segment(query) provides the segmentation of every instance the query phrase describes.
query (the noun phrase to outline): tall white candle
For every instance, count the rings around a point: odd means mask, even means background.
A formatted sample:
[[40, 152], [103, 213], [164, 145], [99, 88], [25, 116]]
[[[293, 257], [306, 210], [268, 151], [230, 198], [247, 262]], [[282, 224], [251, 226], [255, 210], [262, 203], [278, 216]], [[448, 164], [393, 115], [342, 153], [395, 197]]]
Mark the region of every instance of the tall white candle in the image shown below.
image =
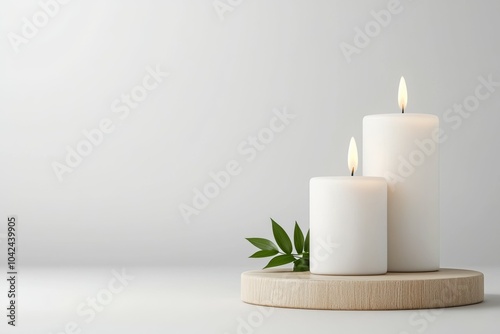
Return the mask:
[[440, 253], [439, 236], [439, 156], [438, 152], [439, 132], [439, 118], [433, 115], [404, 113], [407, 101], [406, 85], [403, 78], [400, 83], [399, 103], [403, 113], [374, 115], [363, 117], [363, 176], [381, 176], [386, 178], [388, 185], [388, 270], [403, 272], [432, 271], [438, 270]]
[[[310, 271], [314, 274], [347, 275], [358, 275], [383, 274], [387, 272], [387, 185], [385, 179], [380, 177], [368, 177], [346, 176], [344, 177], [315, 177], [310, 180]], [[349, 163], [349, 170], [352, 176], [357, 166], [357, 152], [353, 139], [350, 146]]]

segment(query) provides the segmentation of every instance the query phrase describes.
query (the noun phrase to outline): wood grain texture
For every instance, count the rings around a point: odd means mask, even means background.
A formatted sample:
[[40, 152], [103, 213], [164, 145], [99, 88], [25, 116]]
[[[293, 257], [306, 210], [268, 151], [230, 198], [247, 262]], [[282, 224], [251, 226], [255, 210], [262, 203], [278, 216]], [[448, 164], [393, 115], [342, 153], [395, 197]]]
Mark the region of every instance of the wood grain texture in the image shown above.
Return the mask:
[[247, 271], [241, 274], [241, 299], [247, 303], [269, 306], [291, 308], [341, 310], [396, 310], [449, 307], [473, 304], [482, 302], [484, 298], [484, 277], [482, 273], [475, 271], [456, 269], [442, 269], [434, 272], [406, 273], [389, 273], [385, 275], [363, 276], [338, 276], [316, 275], [306, 272], [295, 272], [280, 270]]

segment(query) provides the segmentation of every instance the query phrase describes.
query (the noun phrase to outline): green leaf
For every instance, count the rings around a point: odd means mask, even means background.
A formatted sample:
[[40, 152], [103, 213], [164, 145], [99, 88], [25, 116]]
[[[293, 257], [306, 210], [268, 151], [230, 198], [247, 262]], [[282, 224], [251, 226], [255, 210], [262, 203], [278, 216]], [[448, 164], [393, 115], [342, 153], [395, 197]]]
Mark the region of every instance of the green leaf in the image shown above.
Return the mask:
[[294, 264], [293, 271], [296, 272], [309, 271], [309, 260], [304, 258], [300, 258], [296, 260], [295, 259]]
[[258, 248], [262, 250], [274, 250], [278, 251], [279, 250], [277, 246], [271, 241], [263, 238], [246, 238], [248, 241]]
[[295, 248], [297, 252], [297, 254], [301, 254], [303, 252], [304, 246], [304, 236], [297, 222], [295, 222], [294, 235], [294, 240]]
[[273, 234], [276, 241], [278, 245], [283, 251], [283, 252], [287, 254], [291, 254], [292, 252], [292, 245], [291, 241], [289, 237], [282, 227], [272, 219], [271, 218], [272, 224]]
[[290, 263], [295, 261], [295, 259], [293, 255], [287, 254], [283, 254], [285, 255], [279, 255], [270, 260], [270, 261], [264, 268], [264, 269], [274, 267], [279, 266]]
[[309, 229], [306, 235], [304, 246], [304, 252], [305, 252], [309, 253], [310, 249], [310, 244], [309, 239], [310, 231]]
[[277, 254], [278, 254], [278, 250], [274, 249], [270, 250], [261, 250], [256, 252], [249, 257], [252, 258], [261, 258], [266, 257], [273, 256]]

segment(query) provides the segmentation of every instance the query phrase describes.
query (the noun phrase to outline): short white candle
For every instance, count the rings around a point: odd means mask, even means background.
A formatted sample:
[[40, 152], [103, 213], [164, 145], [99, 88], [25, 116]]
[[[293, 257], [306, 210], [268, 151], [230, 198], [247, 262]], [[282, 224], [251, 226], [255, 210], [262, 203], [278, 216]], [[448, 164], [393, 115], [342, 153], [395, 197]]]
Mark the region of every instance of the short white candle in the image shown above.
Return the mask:
[[[344, 177], [315, 177], [310, 180], [310, 271], [314, 274], [347, 275], [364, 275], [383, 274], [387, 272], [387, 184], [384, 178], [378, 177], [368, 177], [346, 176]], [[353, 176], [357, 166], [357, 151], [354, 139], [352, 139], [349, 151], [349, 170]]]
[[401, 78], [398, 101], [403, 113], [365, 116], [363, 123], [363, 176], [381, 176], [386, 178], [389, 186], [388, 195], [388, 270], [402, 272], [434, 271], [439, 269], [439, 162], [438, 148], [439, 118], [433, 115], [404, 113], [407, 102], [406, 82]]

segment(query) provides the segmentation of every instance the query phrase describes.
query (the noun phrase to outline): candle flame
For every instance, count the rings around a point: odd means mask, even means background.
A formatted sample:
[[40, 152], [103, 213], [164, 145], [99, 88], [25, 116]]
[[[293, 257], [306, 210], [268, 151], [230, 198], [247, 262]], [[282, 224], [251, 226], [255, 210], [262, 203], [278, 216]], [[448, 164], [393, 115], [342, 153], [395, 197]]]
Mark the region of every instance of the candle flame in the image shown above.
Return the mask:
[[399, 106], [401, 109], [403, 113], [407, 105], [408, 98], [407, 89], [406, 83], [404, 77], [402, 76], [400, 80], [399, 87], [398, 96], [398, 100]]
[[358, 164], [358, 152], [356, 142], [353, 136], [350, 141], [348, 152], [348, 166], [352, 176], [353, 176], [355, 171], [357, 170]]

